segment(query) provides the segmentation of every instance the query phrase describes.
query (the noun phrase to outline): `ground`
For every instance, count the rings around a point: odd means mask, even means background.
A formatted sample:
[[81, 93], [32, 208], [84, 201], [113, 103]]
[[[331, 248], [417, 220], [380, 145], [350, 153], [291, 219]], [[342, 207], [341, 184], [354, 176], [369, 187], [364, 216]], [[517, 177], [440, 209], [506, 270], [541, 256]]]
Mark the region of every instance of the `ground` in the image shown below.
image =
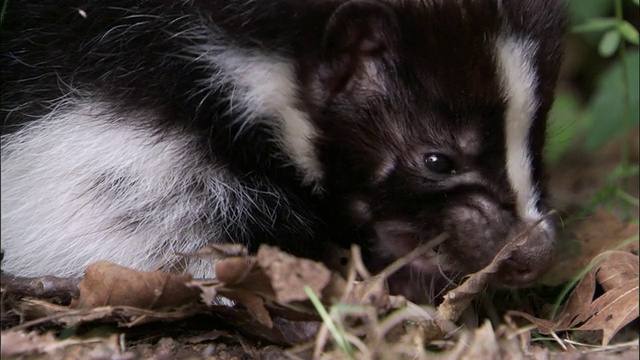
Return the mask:
[[[593, 156], [569, 152], [551, 171], [551, 194], [565, 222], [560, 237], [560, 254], [557, 265], [536, 289], [512, 293], [484, 291], [491, 266], [473, 275], [458, 288], [451, 291], [444, 303], [437, 308], [419, 307], [386, 293], [383, 279], [373, 278], [356, 283], [333, 274], [320, 264], [291, 257], [272, 248], [265, 248], [249, 262], [233, 257], [239, 250], [233, 246], [207, 250], [229, 257], [219, 270], [221, 281], [196, 281], [184, 276], [137, 272], [105, 263], [92, 265], [81, 284], [75, 279], [17, 279], [2, 275], [2, 358], [64, 359], [111, 358], [198, 359], [367, 358], [436, 358], [634, 359], [638, 359], [638, 207], [616, 203], [611, 206], [594, 205], [592, 200], [612, 183], [607, 180], [620, 162], [620, 138]], [[636, 200], [638, 196], [638, 173], [617, 185]], [[217, 295], [223, 295], [242, 305], [232, 308], [224, 306], [204, 306], [201, 301], [211, 303]], [[550, 309], [563, 290], [567, 293], [552, 322]], [[638, 162], [638, 132], [631, 135], [633, 161]], [[322, 305], [313, 305], [314, 300], [323, 301], [330, 311], [322, 315]], [[340, 298], [343, 305], [330, 306], [332, 298]], [[355, 261], [351, 273], [362, 275]]]

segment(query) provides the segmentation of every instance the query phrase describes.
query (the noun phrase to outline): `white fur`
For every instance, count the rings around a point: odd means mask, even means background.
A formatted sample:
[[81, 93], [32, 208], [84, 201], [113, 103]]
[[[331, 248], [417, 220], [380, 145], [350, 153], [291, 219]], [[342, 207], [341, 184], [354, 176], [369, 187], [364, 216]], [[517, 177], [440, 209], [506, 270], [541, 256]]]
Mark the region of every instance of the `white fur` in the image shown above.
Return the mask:
[[528, 40], [508, 37], [497, 40], [497, 60], [502, 82], [503, 94], [507, 100], [506, 105], [505, 127], [507, 160], [506, 169], [511, 186], [516, 196], [516, 204], [518, 213], [522, 219], [534, 221], [539, 219], [541, 215], [535, 206], [540, 196], [533, 186], [531, 156], [528, 144], [528, 138], [538, 103], [534, 91], [537, 84], [537, 75], [530, 59], [536, 52], [537, 44]]
[[[235, 86], [229, 100], [245, 114], [236, 120], [244, 123], [243, 126], [251, 126], [256, 120], [267, 121], [277, 129], [276, 136], [289, 159], [301, 172], [304, 184], [313, 184], [319, 192], [322, 178], [322, 170], [314, 150], [313, 141], [317, 135], [315, 129], [305, 113], [297, 109], [296, 104], [298, 93], [293, 63], [285, 58], [256, 51], [242, 49], [232, 46], [210, 41], [205, 45], [194, 46], [190, 51], [198, 62], [204, 62], [211, 72], [211, 76], [207, 84], [208, 88], [213, 89], [225, 83], [231, 83]], [[207, 34], [209, 38], [215, 35]]]
[[[209, 241], [223, 239], [230, 220], [240, 223], [249, 216], [249, 209], [256, 201], [224, 168], [212, 166], [195, 152], [195, 138], [176, 132], [161, 135], [129, 125], [137, 122], [121, 117], [154, 117], [154, 113], [146, 111], [125, 114], [115, 113], [105, 104], [81, 103], [52, 111], [48, 116], [31, 123], [19, 132], [2, 138], [1, 194], [2, 247], [6, 252], [2, 267], [4, 271], [21, 276], [55, 275], [60, 276], [80, 276], [87, 264], [102, 259], [141, 270], [166, 269], [177, 263], [176, 252], [195, 252]], [[187, 259], [186, 269], [196, 276], [213, 276], [211, 264], [202, 259]], [[138, 220], [137, 225], [123, 226], [132, 218]], [[203, 184], [199, 189], [192, 186], [195, 182]]]

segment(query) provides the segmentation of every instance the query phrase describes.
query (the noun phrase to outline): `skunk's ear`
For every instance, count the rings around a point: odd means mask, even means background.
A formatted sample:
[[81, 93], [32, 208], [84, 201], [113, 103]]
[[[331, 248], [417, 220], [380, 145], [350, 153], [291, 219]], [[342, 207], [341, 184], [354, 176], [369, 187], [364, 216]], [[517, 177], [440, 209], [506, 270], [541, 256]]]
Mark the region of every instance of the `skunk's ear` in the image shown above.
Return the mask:
[[364, 66], [366, 62], [379, 60], [384, 56], [393, 52], [394, 45], [397, 41], [398, 28], [395, 14], [391, 8], [382, 2], [374, 0], [351, 0], [339, 6], [331, 16], [326, 27], [322, 44], [323, 80], [328, 91], [337, 90], [342, 87], [359, 72], [366, 71], [370, 67]]
[[323, 42], [324, 55], [329, 57], [346, 54], [372, 56], [389, 49], [393, 44], [396, 30], [396, 23], [395, 16], [388, 6], [378, 1], [372, 0], [353, 0], [343, 4], [337, 8], [330, 18], [326, 27]]

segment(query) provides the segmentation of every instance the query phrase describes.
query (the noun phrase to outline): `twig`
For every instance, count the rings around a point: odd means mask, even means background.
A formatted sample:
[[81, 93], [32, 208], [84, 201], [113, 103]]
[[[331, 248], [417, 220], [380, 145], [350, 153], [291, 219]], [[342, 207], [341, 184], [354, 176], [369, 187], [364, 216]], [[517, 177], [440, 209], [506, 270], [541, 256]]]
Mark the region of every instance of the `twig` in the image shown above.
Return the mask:
[[46, 276], [34, 278], [16, 277], [8, 274], [2, 273], [1, 278], [1, 283], [3, 295], [7, 296], [26, 297], [32, 297], [42, 299], [57, 299], [62, 303], [68, 303], [74, 298], [79, 297], [79, 290], [78, 285], [82, 279], [76, 278], [60, 278], [52, 276]]

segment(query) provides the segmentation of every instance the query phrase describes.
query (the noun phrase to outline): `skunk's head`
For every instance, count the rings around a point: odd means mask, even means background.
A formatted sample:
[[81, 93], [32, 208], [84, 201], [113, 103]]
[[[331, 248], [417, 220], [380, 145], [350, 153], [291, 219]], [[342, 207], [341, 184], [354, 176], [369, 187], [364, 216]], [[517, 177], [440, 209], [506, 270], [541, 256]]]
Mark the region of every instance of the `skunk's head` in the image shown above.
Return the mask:
[[[487, 265], [504, 245], [517, 234], [530, 227], [528, 245], [517, 250], [497, 274], [495, 282], [503, 286], [519, 286], [532, 282], [549, 267], [554, 247], [553, 223], [545, 217], [542, 159], [546, 118], [552, 101], [561, 58], [561, 41], [565, 25], [564, 8], [555, 0], [507, 1], [440, 0], [434, 1], [405, 0], [387, 2], [356, 0], [341, 5], [331, 16], [324, 35], [322, 51], [306, 90], [314, 106], [314, 124], [319, 130], [315, 145], [323, 174], [323, 186], [343, 202], [355, 225], [371, 233], [369, 265], [375, 268], [387, 264], [444, 231], [450, 236], [436, 250], [437, 254], [428, 254], [413, 262], [407, 270], [419, 284], [432, 284], [443, 278], [471, 273]], [[420, 300], [423, 291], [412, 283], [394, 281], [396, 291]]]

